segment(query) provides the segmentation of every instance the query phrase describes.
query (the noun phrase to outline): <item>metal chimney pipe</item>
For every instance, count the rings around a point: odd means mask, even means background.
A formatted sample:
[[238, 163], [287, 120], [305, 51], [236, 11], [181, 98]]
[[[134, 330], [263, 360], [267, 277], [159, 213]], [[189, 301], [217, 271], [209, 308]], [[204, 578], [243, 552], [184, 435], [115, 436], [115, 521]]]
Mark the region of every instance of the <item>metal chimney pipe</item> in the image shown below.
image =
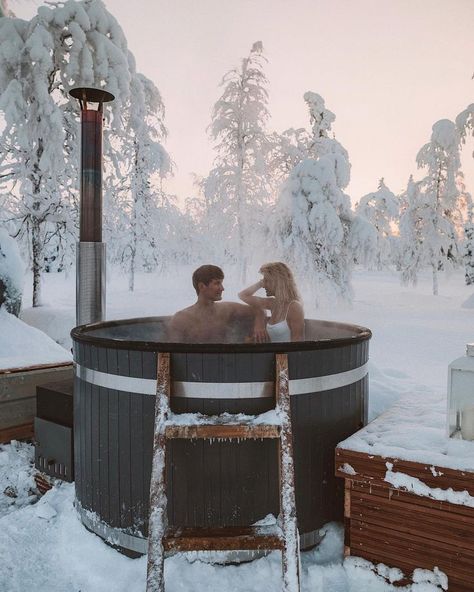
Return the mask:
[[[81, 111], [81, 179], [80, 202], [80, 235], [76, 253], [76, 325], [82, 325], [101, 321], [105, 319], [106, 299], [106, 247], [102, 240], [102, 137], [103, 103], [114, 100], [114, 96], [103, 89], [89, 88], [71, 88], [70, 95], [79, 100]], [[95, 109], [89, 108], [89, 103], [96, 103], [99, 107]]]

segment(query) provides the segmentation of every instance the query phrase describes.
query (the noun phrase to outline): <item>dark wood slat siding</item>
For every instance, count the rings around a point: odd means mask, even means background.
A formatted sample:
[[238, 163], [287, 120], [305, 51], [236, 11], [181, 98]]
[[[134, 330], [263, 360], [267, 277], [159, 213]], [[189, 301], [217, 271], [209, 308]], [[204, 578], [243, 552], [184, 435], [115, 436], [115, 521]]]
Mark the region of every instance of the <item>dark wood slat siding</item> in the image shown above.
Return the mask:
[[99, 448], [98, 452], [99, 466], [100, 509], [99, 514], [107, 524], [110, 519], [110, 515], [109, 480], [110, 463], [109, 458], [109, 389], [99, 388], [99, 411], [100, 415], [99, 424]]
[[364, 351], [364, 343], [358, 343], [338, 348], [324, 350], [320, 350], [293, 352], [289, 352], [288, 356], [289, 362], [289, 371], [291, 379], [298, 379], [316, 377], [340, 373], [352, 370], [362, 365], [367, 361]]
[[[168, 474], [169, 518], [170, 524], [192, 526], [243, 525], [248, 523], [250, 512], [257, 514], [255, 520], [262, 517], [272, 510], [276, 512], [278, 508], [276, 446], [274, 442], [210, 442], [195, 441], [191, 442], [170, 442]], [[274, 355], [230, 354], [172, 354], [171, 359], [172, 380], [206, 382], [244, 382], [274, 380]], [[274, 407], [274, 399], [198, 399], [171, 397], [171, 402], [174, 413], [199, 412], [211, 415], [224, 412], [258, 414]], [[265, 364], [262, 369], [259, 364], [263, 358]], [[273, 488], [269, 488], [269, 481], [273, 481]], [[242, 474], [247, 475], [242, 482]], [[254, 492], [257, 483], [259, 490]]]
[[92, 470], [91, 477], [92, 499], [92, 504], [91, 509], [99, 515], [101, 510], [100, 498], [101, 500], [100, 477], [100, 468], [101, 464], [100, 453], [100, 399], [101, 395], [99, 387], [93, 385], [91, 388], [91, 415], [90, 419], [91, 431], [91, 458]]
[[171, 363], [173, 380], [179, 381], [212, 382], [241, 382], [272, 381], [274, 377], [274, 353], [171, 353]]
[[344, 491], [343, 484], [335, 476], [334, 451], [338, 443], [359, 429], [363, 420], [361, 413], [360, 400], [366, 379], [339, 389], [291, 397], [291, 406], [294, 442], [296, 497], [299, 528], [301, 532], [308, 532], [321, 527], [324, 522], [335, 520], [342, 520]]
[[[272, 441], [224, 442], [170, 442], [168, 471], [169, 524], [191, 526], [247, 525], [270, 512], [278, 513], [278, 472], [276, 443]], [[99, 395], [99, 407], [93, 403], [95, 394], [88, 393], [86, 384], [80, 382], [81, 441], [99, 461], [99, 499], [96, 511], [107, 524], [147, 534], [148, 502], [153, 435], [154, 397], [96, 388]], [[335, 498], [342, 507], [342, 492], [333, 492], [331, 480], [335, 481], [333, 451], [336, 444], [358, 428], [364, 390], [368, 381], [362, 380], [357, 386], [343, 388], [340, 393], [329, 391], [291, 397], [295, 441], [297, 494], [300, 532], [318, 529], [324, 522], [340, 517], [333, 512]], [[171, 368], [173, 380], [205, 382], [239, 382], [274, 381], [275, 353], [261, 352], [172, 353]], [[155, 379], [157, 353], [150, 351], [143, 352], [98, 346], [87, 352], [91, 345], [78, 344], [77, 353], [83, 365], [106, 373]], [[290, 378], [304, 378], [346, 371], [365, 362], [367, 348], [364, 343], [346, 346], [346, 353], [341, 356], [336, 349], [290, 353]], [[274, 397], [251, 399], [195, 399], [174, 397], [171, 404], [175, 413], [199, 411], [206, 414], [246, 412], [252, 415], [274, 408]], [[98, 473], [88, 463], [85, 447], [80, 462], [84, 477], [78, 489], [78, 499], [88, 508], [85, 481], [96, 483]], [[98, 423], [87, 437], [86, 415], [92, 426], [91, 408], [99, 417]], [[89, 506], [96, 506], [94, 492]]]
[[[146, 536], [148, 535], [148, 524], [149, 498], [153, 452], [154, 423], [155, 411], [155, 397], [151, 396], [144, 396], [143, 401], [143, 489], [144, 495], [143, 518], [143, 524], [136, 524], [136, 528]], [[149, 362], [146, 356], [143, 356], [143, 364], [144, 368]], [[157, 357], [154, 353], [155, 361], [155, 376], [157, 365]]]
[[[119, 399], [124, 396], [124, 393], [107, 388], [109, 400], [109, 422], [108, 426], [109, 446], [109, 494], [110, 504], [109, 508], [110, 514], [110, 525], [116, 527], [121, 527], [120, 504], [120, 438], [121, 440], [119, 425]], [[117, 351], [107, 347], [107, 373], [117, 373], [118, 368]]]
[[[80, 502], [82, 501], [83, 473], [85, 467], [82, 458], [82, 449], [83, 433], [81, 423], [81, 402], [83, 395], [83, 386], [79, 378], [75, 377], [74, 380], [74, 394], [73, 403], [74, 413], [73, 417], [74, 425], [74, 453], [75, 475], [75, 486], [76, 496]], [[76, 344], [76, 355], [79, 348], [79, 344]]]
[[[140, 394], [130, 394], [130, 448], [131, 464], [130, 469], [131, 473], [130, 477], [131, 493], [131, 518], [132, 526], [138, 528], [143, 527], [145, 498], [150, 492], [143, 489], [144, 453], [143, 411], [143, 406], [145, 396]], [[142, 375], [143, 371], [142, 357], [141, 352], [129, 352], [130, 375], [138, 376]]]
[[[120, 499], [120, 520], [122, 528], [132, 527], [131, 510], [131, 468], [130, 403], [131, 394], [119, 392], [118, 398], [119, 418], [118, 428], [119, 432], [119, 477]], [[126, 350], [117, 350], [117, 361], [118, 373], [123, 376], [129, 376], [130, 369], [129, 360], [129, 352]]]

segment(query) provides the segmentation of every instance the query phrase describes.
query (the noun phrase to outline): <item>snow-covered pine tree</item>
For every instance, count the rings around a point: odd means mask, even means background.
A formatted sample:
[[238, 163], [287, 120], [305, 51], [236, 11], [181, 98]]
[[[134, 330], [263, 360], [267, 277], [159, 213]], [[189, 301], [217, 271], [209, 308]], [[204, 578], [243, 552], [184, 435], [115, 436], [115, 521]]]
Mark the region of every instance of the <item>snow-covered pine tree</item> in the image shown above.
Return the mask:
[[472, 103], [463, 111], [456, 117], [456, 126], [458, 130], [462, 143], [466, 143], [466, 139], [469, 134], [474, 136], [474, 103]]
[[224, 258], [238, 260], [241, 280], [244, 284], [249, 259], [261, 240], [264, 226], [264, 208], [269, 196], [266, 156], [270, 146], [269, 136], [266, 130], [266, 124], [269, 117], [267, 81], [264, 71], [265, 59], [261, 42], [255, 42], [252, 47], [248, 57], [242, 60], [240, 67], [234, 68], [224, 76], [221, 85], [225, 89], [214, 107], [209, 131], [217, 153], [213, 168], [201, 184], [207, 206], [211, 236], [223, 246], [226, 251]]
[[161, 143], [168, 135], [163, 122], [164, 116], [164, 105], [160, 94], [154, 83], [141, 74], [134, 74], [131, 83], [131, 97], [128, 109], [128, 124], [125, 128], [122, 155], [128, 169], [124, 177], [129, 179], [128, 203], [125, 211], [128, 215], [128, 230], [122, 255], [122, 259], [126, 258], [129, 275], [129, 290], [134, 291], [135, 273], [137, 265], [150, 271], [156, 268], [159, 262], [159, 252], [157, 234], [165, 240], [169, 210], [172, 206], [162, 190], [162, 179], [171, 172], [171, 159]]
[[414, 181], [413, 175], [410, 175], [406, 190], [400, 197], [401, 203], [401, 209], [399, 227], [399, 235], [397, 255], [397, 267], [401, 274], [401, 280], [402, 284], [411, 284], [416, 285], [419, 273], [424, 264], [423, 243], [423, 218], [424, 202], [421, 195], [420, 184]]
[[375, 242], [375, 230], [365, 221], [351, 212], [350, 197], [343, 191], [350, 181], [350, 166], [347, 152], [338, 141], [327, 135], [336, 116], [325, 107], [323, 98], [315, 93], [309, 92], [303, 96], [309, 108], [312, 127], [312, 136], [309, 150], [311, 155], [295, 166], [283, 188], [277, 206], [275, 228], [282, 256], [290, 263], [301, 278], [311, 278], [319, 289], [324, 284], [334, 290], [337, 296], [349, 299], [351, 295], [350, 276], [354, 260], [362, 259], [370, 253]]
[[303, 128], [290, 128], [280, 133], [275, 132], [270, 136], [271, 148], [269, 156], [269, 166], [274, 183], [278, 188], [283, 181], [287, 179], [289, 175], [296, 165], [309, 156], [309, 148], [312, 142], [310, 133]]
[[433, 124], [431, 140], [421, 148], [417, 156], [418, 167], [427, 167], [427, 175], [422, 182], [422, 187], [424, 206], [421, 210], [424, 260], [432, 269], [433, 289], [433, 294], [438, 295], [438, 272], [448, 265], [455, 266], [459, 261], [458, 239], [456, 235], [455, 219], [457, 215], [459, 192], [456, 182], [457, 174], [460, 167], [459, 140], [459, 134], [454, 123], [446, 118]]
[[474, 284], [474, 208], [471, 203], [464, 229], [465, 240], [464, 247], [465, 280], [466, 285], [470, 285]]
[[379, 270], [393, 262], [393, 246], [392, 241], [393, 237], [392, 224], [398, 222], [399, 214], [399, 203], [396, 197], [388, 188], [385, 184], [382, 177], [379, 182], [377, 191], [368, 194], [362, 197], [355, 208], [356, 213], [373, 225], [377, 232], [377, 243], [374, 261], [375, 268]]

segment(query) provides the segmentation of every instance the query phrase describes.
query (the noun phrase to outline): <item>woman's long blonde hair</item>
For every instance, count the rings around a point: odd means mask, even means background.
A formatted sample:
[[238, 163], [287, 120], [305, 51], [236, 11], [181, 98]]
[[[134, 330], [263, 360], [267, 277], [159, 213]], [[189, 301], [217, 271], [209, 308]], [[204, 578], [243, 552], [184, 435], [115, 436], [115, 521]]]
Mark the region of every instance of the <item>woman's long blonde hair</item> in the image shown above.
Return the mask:
[[281, 262], [270, 262], [261, 266], [260, 273], [267, 275], [272, 281], [274, 285], [274, 295], [277, 302], [281, 306], [295, 300], [302, 301], [296, 285], [292, 272], [286, 264]]

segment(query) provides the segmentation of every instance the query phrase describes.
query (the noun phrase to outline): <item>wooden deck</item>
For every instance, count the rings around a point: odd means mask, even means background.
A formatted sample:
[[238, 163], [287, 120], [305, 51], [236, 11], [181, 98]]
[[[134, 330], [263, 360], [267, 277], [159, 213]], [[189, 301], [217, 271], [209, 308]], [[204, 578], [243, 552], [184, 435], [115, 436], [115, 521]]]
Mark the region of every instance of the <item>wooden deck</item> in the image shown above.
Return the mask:
[[336, 475], [345, 479], [345, 555], [355, 555], [373, 562], [400, 568], [409, 579], [415, 567], [433, 570], [436, 566], [448, 576], [449, 592], [474, 592], [474, 507], [436, 500], [395, 487], [385, 480], [389, 462], [393, 465], [391, 471], [416, 478], [429, 488], [465, 492], [474, 497], [474, 472], [460, 471], [428, 464], [383, 457], [341, 448], [336, 448]]
[[73, 377], [73, 364], [68, 362], [58, 364], [50, 364], [21, 368], [13, 368], [0, 371], [0, 443], [8, 442], [13, 439], [24, 439], [31, 438], [33, 434], [33, 421], [36, 411], [36, 386], [55, 381], [63, 380]]

